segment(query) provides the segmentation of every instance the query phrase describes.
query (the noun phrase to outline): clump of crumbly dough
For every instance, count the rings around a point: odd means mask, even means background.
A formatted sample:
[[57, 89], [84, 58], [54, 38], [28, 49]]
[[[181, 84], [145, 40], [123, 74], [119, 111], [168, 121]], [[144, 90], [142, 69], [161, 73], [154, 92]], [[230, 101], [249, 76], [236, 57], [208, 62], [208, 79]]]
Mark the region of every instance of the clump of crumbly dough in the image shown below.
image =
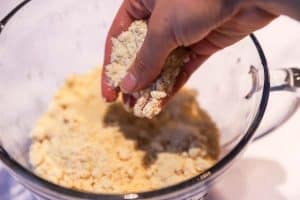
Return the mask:
[[[30, 149], [30, 161], [35, 173], [45, 179], [62, 186], [78, 190], [99, 193], [123, 193], [147, 191], [162, 188], [183, 181], [199, 174], [210, 167], [216, 162], [219, 153], [218, 130], [208, 115], [198, 105], [195, 92], [187, 89], [183, 90], [176, 95], [159, 115], [152, 119], [138, 118], [124, 110], [122, 103], [107, 104], [101, 99], [99, 91], [100, 70], [98, 69], [87, 74], [75, 76], [68, 79], [62, 88], [58, 91], [50, 105], [48, 111], [40, 118], [32, 132], [32, 143]], [[161, 95], [159, 92], [152, 95]]]
[[[139, 117], [153, 118], [153, 117], [161, 112], [161, 108], [162, 100], [170, 94], [174, 86], [175, 81], [180, 71], [180, 68], [189, 60], [188, 51], [184, 48], [179, 48], [170, 54], [166, 61], [162, 71], [158, 78], [146, 89], [132, 95], [137, 99], [137, 101], [133, 108], [134, 114]], [[147, 32], [147, 25], [145, 21], [134, 21], [126, 32], [122, 32], [117, 38], [112, 38], [112, 44], [111, 63], [106, 68], [106, 73], [110, 80], [110, 84], [114, 87], [119, 87], [120, 82], [125, 76], [128, 69], [133, 62], [143, 42]]]

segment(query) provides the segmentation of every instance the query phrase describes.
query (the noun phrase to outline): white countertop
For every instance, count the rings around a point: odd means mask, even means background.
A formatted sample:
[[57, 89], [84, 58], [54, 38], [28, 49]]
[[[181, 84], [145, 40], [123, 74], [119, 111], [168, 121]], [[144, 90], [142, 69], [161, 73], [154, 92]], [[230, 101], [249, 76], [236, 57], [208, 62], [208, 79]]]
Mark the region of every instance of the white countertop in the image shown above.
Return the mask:
[[[300, 199], [300, 191], [299, 187], [300, 173], [300, 147], [299, 143], [300, 137], [300, 110], [298, 110], [293, 117], [282, 126], [269, 135], [258, 141], [250, 145], [241, 160], [238, 161], [212, 190], [209, 194], [208, 200], [231, 200], [235, 199], [244, 200], [262, 199], [279, 200], [296, 200]], [[294, 21], [285, 17], [281, 17], [270, 25], [257, 33], [258, 38], [262, 44], [271, 67], [296, 66], [300, 67], [300, 23]], [[2, 170], [0, 165], [0, 200], [17, 200], [8, 195], [9, 191], [3, 188], [8, 184], [15, 184], [8, 175]], [[16, 4], [21, 0], [0, 0], [0, 18], [10, 10]], [[16, 194], [21, 193], [25, 194], [28, 198], [23, 196], [18, 199], [31, 199], [29, 193], [23, 191], [21, 186], [16, 186], [10, 192]]]

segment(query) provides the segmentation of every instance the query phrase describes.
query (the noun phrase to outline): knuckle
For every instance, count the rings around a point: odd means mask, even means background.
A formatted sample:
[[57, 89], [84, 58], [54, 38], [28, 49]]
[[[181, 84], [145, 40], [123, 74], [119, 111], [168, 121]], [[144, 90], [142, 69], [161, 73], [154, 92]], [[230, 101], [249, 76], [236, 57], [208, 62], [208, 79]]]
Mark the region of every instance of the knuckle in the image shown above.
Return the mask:
[[173, 33], [172, 35], [174, 40], [178, 46], [186, 46], [188, 42], [187, 43], [185, 36], [187, 35], [184, 32], [185, 29], [181, 28], [182, 27], [178, 21], [179, 20], [174, 20], [174, 23], [172, 25], [172, 33]]
[[140, 0], [146, 9], [151, 12], [153, 11], [156, 1], [157, 0]]
[[196, 44], [191, 46], [191, 48], [192, 54], [196, 56], [197, 57], [203, 56], [207, 56], [211, 55], [216, 52], [220, 50], [222, 48], [216, 43], [215, 43], [207, 38], [202, 39], [200, 42]]
[[[162, 20], [161, 21], [160, 16], [154, 16], [149, 22], [148, 27], [148, 31], [146, 37], [145, 42], [147, 42], [147, 45], [152, 47], [152, 49], [159, 47], [167, 48], [176, 47], [178, 46], [175, 41], [173, 36], [172, 27], [171, 29], [172, 20]], [[163, 46], [160, 45], [164, 44], [163, 45]]]
[[146, 7], [144, 3], [144, 1], [138, 0], [127, 0], [126, 7], [127, 12], [133, 17], [137, 19], [141, 19], [146, 17], [146, 16], [150, 14], [149, 10]]
[[216, 31], [212, 31], [206, 38], [207, 41], [210, 42], [211, 45], [215, 47], [215, 48], [219, 50], [225, 48], [227, 46], [227, 42], [230, 38], [222, 33], [215, 30]]
[[170, 30], [174, 41], [176, 42], [177, 46], [189, 46], [191, 43], [190, 39], [191, 31], [191, 30], [188, 13], [186, 13], [185, 3], [178, 3], [173, 9], [176, 11], [169, 15], [171, 16], [170, 23]]
[[149, 65], [147, 65], [145, 61], [138, 54], [135, 60], [133, 68], [130, 70], [133, 75], [134, 75], [137, 80], [137, 88], [139, 89], [144, 87], [148, 80], [149, 72]]
[[145, 62], [145, 60], [142, 54], [140, 53], [138, 53], [135, 59], [134, 68], [134, 70], [133, 68], [135, 74], [139, 77], [142, 75], [147, 74], [150, 72], [151, 68], [149, 64], [150, 63]]

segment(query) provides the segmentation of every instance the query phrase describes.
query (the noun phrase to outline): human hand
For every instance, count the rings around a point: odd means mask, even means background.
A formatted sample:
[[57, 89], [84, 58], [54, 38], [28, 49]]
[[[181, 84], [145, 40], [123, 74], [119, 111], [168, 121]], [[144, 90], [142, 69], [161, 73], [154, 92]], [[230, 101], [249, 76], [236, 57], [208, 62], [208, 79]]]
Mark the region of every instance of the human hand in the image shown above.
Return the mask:
[[[116, 37], [123, 31], [125, 31], [134, 20], [144, 19], [148, 19], [148, 31], [144, 43], [141, 48], [127, 74], [120, 84], [122, 92], [126, 94], [135, 92], [148, 86], [160, 73], [167, 56], [175, 49], [180, 46], [190, 47], [191, 53], [191, 59], [182, 69], [177, 79], [174, 89], [174, 93], [183, 85], [197, 68], [210, 56], [216, 52], [240, 40], [254, 31], [264, 26], [274, 19], [278, 15], [267, 12], [258, 6], [254, 0], [173, 0], [172, 2], [164, 0], [125, 0], [119, 10], [108, 34], [105, 49], [105, 55], [104, 66], [107, 66], [110, 62], [111, 49], [112, 45], [111, 38]], [[118, 95], [119, 89], [111, 87], [103, 69], [102, 80], [102, 96], [109, 102], [115, 101]], [[126, 102], [130, 96], [125, 95]]]

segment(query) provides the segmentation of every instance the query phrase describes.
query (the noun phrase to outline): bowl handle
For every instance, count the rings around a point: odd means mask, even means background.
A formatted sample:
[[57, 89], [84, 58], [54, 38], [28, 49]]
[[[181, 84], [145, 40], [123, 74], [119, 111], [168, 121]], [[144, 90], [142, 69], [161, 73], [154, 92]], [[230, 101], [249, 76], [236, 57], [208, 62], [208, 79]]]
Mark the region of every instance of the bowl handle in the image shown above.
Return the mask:
[[[275, 92], [281, 92], [285, 91], [290, 92], [295, 94], [296, 102], [292, 107], [290, 107], [286, 114], [275, 124], [270, 127], [265, 131], [262, 132], [257, 135], [256, 136], [253, 141], [255, 141], [262, 138], [270, 133], [282, 125], [296, 112], [300, 105], [300, 68], [296, 67], [292, 68], [271, 69], [270, 72], [270, 92], [274, 93]], [[250, 70], [250, 73], [257, 73], [257, 71]]]

